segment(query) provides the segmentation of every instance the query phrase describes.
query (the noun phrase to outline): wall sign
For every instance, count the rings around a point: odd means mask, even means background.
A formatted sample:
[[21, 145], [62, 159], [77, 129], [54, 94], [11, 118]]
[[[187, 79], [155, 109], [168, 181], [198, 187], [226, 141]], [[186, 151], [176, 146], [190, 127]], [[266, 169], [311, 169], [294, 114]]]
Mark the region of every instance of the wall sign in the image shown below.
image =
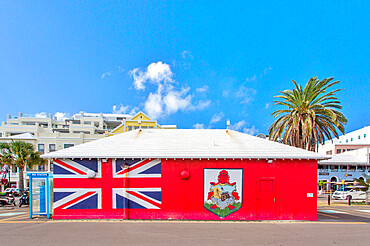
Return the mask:
[[243, 169], [204, 169], [204, 207], [208, 210], [222, 218], [223, 218], [236, 211], [240, 209], [242, 205], [242, 185]]

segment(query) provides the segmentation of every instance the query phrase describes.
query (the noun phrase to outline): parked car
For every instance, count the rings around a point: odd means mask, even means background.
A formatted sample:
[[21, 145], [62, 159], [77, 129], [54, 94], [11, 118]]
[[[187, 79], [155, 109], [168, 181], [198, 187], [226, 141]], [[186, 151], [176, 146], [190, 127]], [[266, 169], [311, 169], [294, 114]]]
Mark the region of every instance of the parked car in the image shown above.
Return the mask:
[[345, 187], [343, 188], [345, 189], [341, 188], [333, 193], [332, 198], [333, 199], [334, 199], [346, 200], [350, 198], [353, 200], [365, 200], [366, 198], [366, 192], [360, 189], [365, 187]]

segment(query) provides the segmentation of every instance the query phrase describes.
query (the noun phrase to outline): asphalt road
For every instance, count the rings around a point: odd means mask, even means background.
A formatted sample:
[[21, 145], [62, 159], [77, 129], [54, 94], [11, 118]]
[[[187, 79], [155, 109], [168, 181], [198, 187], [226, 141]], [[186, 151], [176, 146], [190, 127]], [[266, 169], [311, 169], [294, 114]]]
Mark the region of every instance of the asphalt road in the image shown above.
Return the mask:
[[262, 222], [258, 221], [248, 222], [199, 222], [177, 221], [167, 222], [159, 221], [96, 221], [54, 221], [43, 218], [33, 219], [28, 219], [28, 208], [16, 208], [12, 210], [0, 209], [0, 245], [228, 245], [349, 245], [365, 245], [370, 244], [370, 206], [353, 206], [349, 207], [318, 207], [318, 221], [314, 222], [284, 221], [278, 221]]

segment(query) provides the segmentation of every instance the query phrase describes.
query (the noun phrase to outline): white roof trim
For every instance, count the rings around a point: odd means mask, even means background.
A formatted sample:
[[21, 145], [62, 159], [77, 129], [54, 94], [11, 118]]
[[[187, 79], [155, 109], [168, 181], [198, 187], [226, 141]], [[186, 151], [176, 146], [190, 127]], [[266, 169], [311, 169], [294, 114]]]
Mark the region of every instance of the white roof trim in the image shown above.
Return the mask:
[[331, 157], [319, 154], [257, 137], [231, 130], [227, 131], [223, 129], [218, 130], [212, 129], [174, 129], [170, 131], [165, 131], [157, 129], [143, 129], [141, 130], [135, 130], [115, 135], [111, 137], [101, 139], [54, 152], [42, 155], [43, 158], [170, 158], [187, 159], [192, 158], [213, 159], [217, 158], [222, 159], [308, 159], [323, 160]]

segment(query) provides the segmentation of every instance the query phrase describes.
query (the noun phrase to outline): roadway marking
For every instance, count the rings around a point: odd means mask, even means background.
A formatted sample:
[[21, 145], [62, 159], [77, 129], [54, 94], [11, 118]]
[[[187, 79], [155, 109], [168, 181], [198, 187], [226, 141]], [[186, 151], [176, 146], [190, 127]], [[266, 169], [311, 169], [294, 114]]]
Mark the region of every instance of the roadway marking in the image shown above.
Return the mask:
[[313, 222], [311, 223], [322, 224], [369, 224], [365, 222], [335, 222], [327, 221], [329, 222], [321, 221], [323, 222], [319, 221], [317, 222]]
[[44, 223], [47, 221], [12, 221], [0, 220], [0, 224], [8, 224], [17, 223], [21, 224], [26, 223]]
[[363, 212], [370, 213], [370, 210], [358, 210], [356, 211]]
[[318, 212], [320, 216], [321, 215], [329, 217], [338, 219], [339, 217], [327, 214], [320, 212]]
[[25, 214], [27, 212], [14, 212], [10, 213], [1, 213], [0, 216], [5, 216], [3, 217], [8, 216], [17, 215], [21, 214]]
[[359, 210], [355, 211], [357, 210], [352, 210], [350, 211], [341, 209], [337, 209], [344, 212], [342, 213], [346, 213], [344, 211], [348, 212], [347, 214], [349, 213], [351, 215], [363, 215], [368, 213], [370, 212], [363, 212]]
[[8, 220], [21, 219], [25, 219], [29, 217], [25, 214], [21, 214], [19, 215], [14, 216], [7, 218], [1, 220], [4, 221], [8, 221], [6, 220], [10, 221]]
[[326, 213], [341, 214], [346, 214], [348, 213], [340, 211], [332, 210], [318, 210], [318, 212]]

